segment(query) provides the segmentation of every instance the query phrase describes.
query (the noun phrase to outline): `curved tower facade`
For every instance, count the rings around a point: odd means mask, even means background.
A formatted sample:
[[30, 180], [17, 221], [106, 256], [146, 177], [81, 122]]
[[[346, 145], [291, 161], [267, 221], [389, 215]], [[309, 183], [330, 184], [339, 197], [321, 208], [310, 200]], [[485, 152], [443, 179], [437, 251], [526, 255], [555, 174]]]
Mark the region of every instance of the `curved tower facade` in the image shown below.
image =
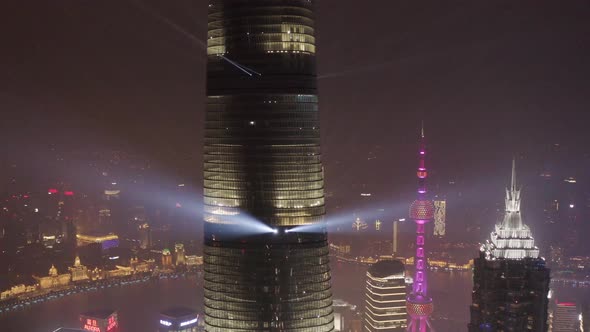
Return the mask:
[[[325, 213], [323, 173], [320, 151], [319, 121], [316, 77], [314, 3], [309, 0], [210, 0], [208, 22], [207, 106], [204, 154], [205, 238], [204, 257], [205, 319], [207, 331], [286, 331], [319, 332], [333, 330], [333, 318], [327, 238], [323, 217]], [[296, 226], [315, 225], [314, 232], [299, 232]]]
[[402, 332], [406, 330], [407, 325], [406, 302], [406, 297], [405, 268], [402, 262], [395, 260], [383, 260], [374, 264], [368, 269], [366, 277], [364, 322], [364, 331], [375, 332]]
[[428, 174], [425, 164], [425, 158], [426, 154], [424, 130], [422, 128], [420, 140], [419, 159], [419, 164], [417, 174], [419, 186], [418, 185], [417, 199], [411, 204], [409, 214], [416, 224], [416, 236], [415, 271], [413, 287], [411, 294], [407, 297], [407, 311], [410, 317], [410, 322], [408, 325], [408, 331], [415, 332], [425, 332], [429, 329], [433, 331], [430, 321], [430, 316], [433, 311], [433, 301], [428, 295], [427, 268], [427, 257], [425, 248], [426, 224], [433, 219], [435, 207], [432, 201], [427, 199], [426, 179]]

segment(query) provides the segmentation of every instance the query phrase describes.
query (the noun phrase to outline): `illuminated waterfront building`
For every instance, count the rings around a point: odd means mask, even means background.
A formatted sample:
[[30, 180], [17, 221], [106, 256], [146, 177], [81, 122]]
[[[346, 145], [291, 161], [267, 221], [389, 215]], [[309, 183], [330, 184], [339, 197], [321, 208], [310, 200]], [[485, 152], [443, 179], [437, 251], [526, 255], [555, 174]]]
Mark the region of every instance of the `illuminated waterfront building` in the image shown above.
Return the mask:
[[323, 169], [320, 152], [320, 131], [316, 75], [314, 0], [209, 0], [207, 51], [207, 98], [204, 152], [204, 202], [205, 234], [204, 257], [204, 298], [206, 330], [210, 332], [233, 331], [278, 331], [325, 332], [334, 330], [327, 235], [325, 221]]
[[426, 226], [433, 218], [435, 209], [432, 201], [427, 198], [426, 179], [428, 174], [425, 164], [426, 148], [425, 143], [424, 128], [422, 128], [421, 133], [419, 155], [419, 164], [417, 174], [419, 186], [416, 200], [411, 204], [409, 212], [410, 217], [416, 224], [416, 234], [415, 271], [411, 293], [407, 298], [407, 312], [410, 317], [410, 321], [408, 325], [408, 331], [415, 332], [426, 332], [428, 329], [433, 330], [430, 320], [430, 316], [433, 311], [433, 300], [428, 294], [427, 264], [428, 264], [425, 246], [426, 232]]
[[405, 277], [405, 268], [402, 262], [395, 260], [383, 260], [374, 264], [368, 269], [366, 278], [364, 321], [364, 331], [380, 332], [401, 332], [406, 331], [407, 325], [406, 300], [407, 295]]
[[202, 324], [198, 313], [192, 309], [177, 307], [179, 308], [171, 308], [161, 312], [159, 322], [159, 332], [193, 332], [202, 331]]
[[119, 330], [118, 315], [116, 311], [110, 310], [97, 310], [80, 314], [79, 318], [80, 322], [81, 329], [85, 331], [98, 332], [118, 332]]
[[132, 267], [129, 267], [117, 265], [113, 268], [109, 269], [105, 269], [103, 272], [104, 278], [118, 278], [127, 276], [132, 275], [134, 271]]
[[539, 257], [539, 249], [535, 246], [534, 241], [530, 228], [523, 222], [520, 208], [521, 200], [520, 191], [516, 184], [515, 162], [513, 160], [511, 186], [507, 189], [505, 202], [506, 210], [503, 220], [497, 225], [489, 240], [481, 246], [480, 256], [474, 260], [474, 269], [473, 280], [474, 284], [471, 309], [471, 320], [468, 326], [469, 332], [484, 331], [528, 331], [543, 332], [547, 331], [548, 298], [550, 275], [544, 259]]
[[71, 278], [71, 274], [59, 274], [57, 269], [53, 264], [49, 270], [49, 274], [45, 277], [41, 277], [33, 276], [34, 279], [38, 281], [40, 289], [48, 289], [66, 286], [70, 284]]
[[72, 281], [76, 282], [77, 281], [84, 281], [89, 279], [89, 273], [87, 267], [81, 264], [81, 262], [79, 256], [76, 256], [74, 264], [74, 266], [69, 268], [69, 270], [72, 276]]
[[162, 252], [162, 267], [165, 269], [171, 269], [173, 265], [172, 255], [170, 250], [168, 249], [164, 249]]
[[185, 258], [187, 267], [188, 266], [199, 266], [203, 264], [203, 256], [191, 255], [186, 255]]
[[105, 250], [119, 246], [119, 239], [117, 235], [110, 233], [112, 234], [76, 234], [77, 240], [77, 244], [80, 248], [80, 246], [84, 246], [89, 244], [98, 243], [100, 244], [102, 249]]
[[1, 292], [0, 295], [0, 300], [4, 300], [21, 295], [27, 293], [31, 293], [37, 291], [37, 285], [29, 285], [19, 284], [11, 287], [11, 288]]
[[186, 263], [185, 254], [184, 245], [180, 243], [179, 243], [175, 245], [176, 266], [177, 265], [185, 265]]

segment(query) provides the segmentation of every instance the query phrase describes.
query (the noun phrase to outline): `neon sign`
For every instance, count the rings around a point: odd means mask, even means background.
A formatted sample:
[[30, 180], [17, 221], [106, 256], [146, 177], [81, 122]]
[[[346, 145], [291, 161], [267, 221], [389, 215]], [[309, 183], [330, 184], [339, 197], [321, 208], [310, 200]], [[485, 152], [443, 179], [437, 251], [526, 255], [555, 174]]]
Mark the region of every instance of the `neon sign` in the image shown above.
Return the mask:
[[87, 331], [96, 332], [105, 332], [114, 331], [115, 329], [118, 325], [116, 318], [112, 316], [108, 318], [108, 321], [106, 326], [106, 330], [101, 329], [99, 326], [99, 322], [96, 321], [98, 320], [90, 319], [86, 319], [85, 326], [84, 324], [83, 330]]
[[110, 318], [109, 316], [107, 328], [106, 330], [107, 332], [110, 331], [114, 330], [117, 326], [117, 319], [116, 321], [115, 317], [111, 316]]
[[97, 321], [92, 319], [86, 319], [86, 324], [85, 324], [83, 329], [87, 331], [97, 332], [101, 332], [101, 330], [97, 325]]

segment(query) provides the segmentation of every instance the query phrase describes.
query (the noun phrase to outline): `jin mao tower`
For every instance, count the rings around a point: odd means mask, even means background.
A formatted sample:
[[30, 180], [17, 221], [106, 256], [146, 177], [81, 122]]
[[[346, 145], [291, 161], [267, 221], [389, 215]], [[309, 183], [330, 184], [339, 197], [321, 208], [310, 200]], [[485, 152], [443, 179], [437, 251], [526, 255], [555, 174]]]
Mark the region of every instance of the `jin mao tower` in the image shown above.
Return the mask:
[[480, 256], [474, 260], [473, 289], [471, 312], [471, 321], [468, 327], [469, 332], [484, 331], [528, 331], [543, 332], [547, 331], [547, 315], [550, 274], [545, 265], [545, 260], [539, 256], [539, 250], [535, 245], [531, 230], [523, 221], [521, 213], [521, 189], [517, 188], [515, 162], [513, 159], [511, 185], [506, 191], [504, 216], [501, 222], [497, 224], [488, 241], [480, 247]]

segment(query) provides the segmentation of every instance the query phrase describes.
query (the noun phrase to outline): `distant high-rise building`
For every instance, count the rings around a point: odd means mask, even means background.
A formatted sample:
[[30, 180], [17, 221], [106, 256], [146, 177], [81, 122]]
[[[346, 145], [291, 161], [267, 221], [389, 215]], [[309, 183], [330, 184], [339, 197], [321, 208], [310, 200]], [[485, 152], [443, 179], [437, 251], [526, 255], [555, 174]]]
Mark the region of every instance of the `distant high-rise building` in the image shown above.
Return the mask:
[[444, 237], [446, 233], [446, 200], [435, 200], [434, 203], [435, 210], [434, 215], [434, 236]]
[[353, 230], [358, 231], [363, 231], [367, 229], [368, 225], [368, 224], [359, 218], [358, 216], [352, 224], [352, 226]]
[[549, 313], [549, 325], [548, 332], [580, 332], [580, 322], [578, 309], [576, 304], [572, 302], [560, 302], [556, 299], [552, 304]]
[[325, 221], [324, 186], [320, 146], [320, 130], [316, 74], [315, 19], [314, 0], [210, 0], [208, 8], [207, 69], [207, 98], [204, 149], [204, 295], [206, 328], [208, 332], [237, 331], [301, 331], [328, 332], [334, 329], [330, 280], [329, 251]]
[[549, 251], [549, 260], [551, 268], [557, 268], [562, 266], [565, 262], [564, 250], [563, 247], [556, 245], [551, 245]]
[[587, 299], [586, 302], [582, 303], [581, 310], [580, 318], [580, 322], [581, 332], [590, 332], [590, 299]]
[[406, 331], [407, 326], [406, 297], [405, 268], [402, 262], [395, 260], [382, 260], [372, 265], [367, 272], [365, 295], [364, 326], [364, 331], [379, 332], [401, 332]]
[[484, 331], [522, 331], [547, 332], [548, 297], [550, 276], [549, 270], [545, 265], [544, 259], [539, 257], [539, 250], [535, 245], [530, 228], [522, 220], [520, 206], [520, 191], [516, 184], [515, 162], [513, 160], [511, 187], [507, 189], [505, 202], [506, 210], [503, 221], [495, 226], [495, 231], [491, 233], [491, 239], [481, 246], [480, 256], [474, 260], [474, 273], [473, 278], [474, 284], [471, 309], [471, 320], [468, 326], [469, 332]]
[[392, 255], [393, 257], [397, 257], [398, 249], [398, 221], [397, 219], [393, 221], [393, 230], [392, 249]]
[[138, 227], [140, 246], [141, 249], [150, 249], [152, 245], [152, 233], [150, 225], [147, 223], [143, 223], [138, 226]]
[[425, 164], [426, 148], [425, 142], [424, 127], [421, 131], [419, 154], [419, 163], [417, 174], [419, 186], [418, 187], [417, 199], [411, 205], [409, 211], [410, 218], [416, 223], [416, 250], [414, 260], [415, 267], [414, 282], [412, 286], [412, 291], [407, 298], [406, 307], [411, 320], [408, 326], [408, 330], [412, 332], [426, 332], [428, 329], [433, 330], [430, 320], [430, 316], [433, 312], [433, 300], [428, 294], [427, 261], [427, 252], [425, 248], [426, 232], [426, 225], [433, 219], [435, 210], [433, 202], [427, 198], [426, 178], [428, 174]]
[[361, 313], [358, 311], [356, 306], [342, 300], [334, 299], [333, 307], [334, 309], [334, 332], [362, 332], [362, 323], [358, 324], [362, 319]]

